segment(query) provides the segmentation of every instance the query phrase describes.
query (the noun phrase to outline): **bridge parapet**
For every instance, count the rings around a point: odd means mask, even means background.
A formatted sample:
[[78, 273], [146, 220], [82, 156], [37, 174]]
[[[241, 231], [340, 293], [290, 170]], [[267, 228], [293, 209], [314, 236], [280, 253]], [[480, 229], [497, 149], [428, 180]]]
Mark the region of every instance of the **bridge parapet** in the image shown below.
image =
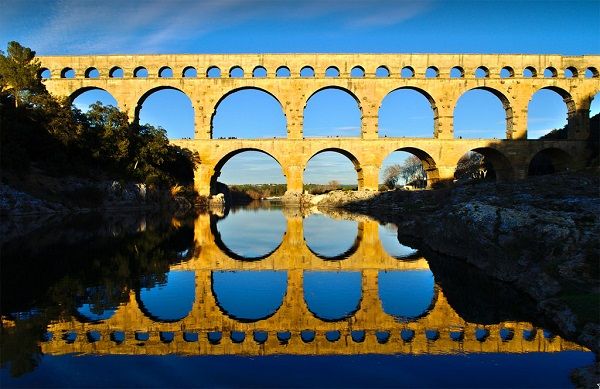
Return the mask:
[[[300, 331], [197, 331], [185, 329], [164, 332], [126, 331], [117, 328], [108, 330], [87, 330], [57, 329], [51, 333], [52, 339], [41, 344], [42, 353], [56, 355], [76, 353], [87, 354], [164, 355], [171, 354], [194, 355], [275, 355], [282, 354], [317, 355], [398, 354], [413, 354], [513, 353], [554, 352], [586, 349], [573, 343], [549, 334], [526, 323], [505, 323], [500, 326], [484, 326], [472, 325], [462, 328], [436, 328], [414, 331], [409, 329], [388, 331], [384, 329], [377, 331], [368, 330], [314, 331], [307, 329]], [[479, 332], [486, 337], [478, 337]]]
[[[209, 78], [209, 69], [219, 69], [221, 74], [217, 78], [239, 78], [231, 74], [231, 69], [240, 68], [243, 72], [242, 78], [301, 78], [301, 69], [308, 67], [314, 69], [314, 78], [326, 78], [325, 70], [333, 66], [340, 72], [338, 78], [401, 78], [401, 69], [410, 68], [414, 78], [463, 78], [477, 78], [476, 70], [481, 69], [488, 78], [501, 78], [501, 70], [506, 69], [508, 78], [520, 78], [543, 77], [545, 70], [549, 70], [552, 78], [564, 78], [567, 69], [573, 74], [570, 78], [584, 78], [587, 70], [592, 71], [592, 77], [598, 77], [599, 55], [566, 56], [547, 54], [314, 54], [287, 53], [285, 54], [184, 54], [162, 55], [98, 55], [76, 56], [41, 56], [42, 67], [51, 70], [53, 77], [64, 77], [64, 69], [75, 69], [75, 76], [82, 78], [89, 77], [88, 70], [93, 67], [99, 71], [99, 78], [115, 78], [111, 72], [116, 68], [124, 69], [123, 78], [133, 78], [135, 69], [142, 67], [148, 70], [148, 78], [159, 78], [159, 71], [167, 67], [173, 71], [172, 78], [183, 78], [185, 71], [191, 68], [196, 70], [195, 78]], [[254, 71], [258, 68], [266, 69], [266, 74], [256, 77]], [[286, 67], [290, 74], [286, 77], [276, 71]], [[451, 69], [459, 70], [451, 75]], [[353, 69], [360, 70], [352, 74]], [[377, 70], [387, 69], [387, 72]], [[428, 73], [427, 69], [434, 71]]]

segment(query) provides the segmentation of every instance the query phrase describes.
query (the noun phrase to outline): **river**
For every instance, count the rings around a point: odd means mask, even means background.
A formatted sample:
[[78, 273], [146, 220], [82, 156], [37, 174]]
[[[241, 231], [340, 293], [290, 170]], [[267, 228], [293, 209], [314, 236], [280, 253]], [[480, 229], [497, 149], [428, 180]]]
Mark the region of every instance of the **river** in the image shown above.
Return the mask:
[[3, 243], [1, 282], [2, 338], [0, 379], [3, 387], [97, 386], [210, 387], [571, 387], [570, 371], [594, 362], [594, 355], [583, 347], [562, 338], [550, 324], [537, 315], [530, 300], [461, 262], [423, 251], [418, 242], [399, 242], [394, 225], [382, 225], [365, 217], [304, 212], [272, 206], [254, 206], [181, 218], [142, 215], [85, 215], [39, 226], [26, 234]]

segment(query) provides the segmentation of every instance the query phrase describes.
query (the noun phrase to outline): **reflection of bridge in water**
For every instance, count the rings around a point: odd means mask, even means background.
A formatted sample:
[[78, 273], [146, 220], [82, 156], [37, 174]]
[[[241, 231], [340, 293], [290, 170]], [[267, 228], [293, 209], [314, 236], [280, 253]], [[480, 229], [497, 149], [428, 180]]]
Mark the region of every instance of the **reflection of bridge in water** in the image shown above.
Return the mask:
[[[210, 215], [201, 215], [196, 222], [196, 249], [192, 259], [171, 267], [171, 271], [195, 271], [195, 297], [191, 310], [183, 319], [172, 322], [161, 322], [149, 317], [137, 294], [130, 291], [129, 301], [118, 308], [112, 317], [98, 322], [85, 322], [76, 317], [50, 325], [48, 330], [53, 336], [41, 345], [43, 353], [148, 354], [154, 355], [173, 354], [206, 355], [239, 354], [246, 355], [295, 354], [365, 354], [369, 353], [448, 354], [467, 352], [553, 352], [567, 350], [583, 350], [580, 346], [551, 335], [527, 322], [507, 322], [491, 325], [481, 325], [463, 320], [448, 303], [442, 291], [435, 285], [431, 306], [420, 316], [411, 320], [400, 320], [385, 312], [381, 300], [378, 279], [381, 272], [396, 271], [427, 270], [429, 266], [424, 258], [407, 261], [397, 260], [386, 253], [378, 238], [378, 223], [368, 220], [359, 221], [358, 247], [346, 260], [326, 261], [319, 258], [307, 248], [303, 238], [302, 217], [288, 217], [287, 231], [279, 247], [261, 261], [240, 261], [227, 256], [216, 244], [212, 232]], [[259, 320], [243, 322], [232, 317], [220, 307], [213, 288], [213, 273], [232, 270], [284, 270], [287, 274], [287, 288], [281, 304], [271, 316]], [[361, 271], [361, 298], [358, 310], [349, 317], [336, 321], [326, 321], [317, 317], [308, 308], [304, 293], [304, 273], [313, 270]]]

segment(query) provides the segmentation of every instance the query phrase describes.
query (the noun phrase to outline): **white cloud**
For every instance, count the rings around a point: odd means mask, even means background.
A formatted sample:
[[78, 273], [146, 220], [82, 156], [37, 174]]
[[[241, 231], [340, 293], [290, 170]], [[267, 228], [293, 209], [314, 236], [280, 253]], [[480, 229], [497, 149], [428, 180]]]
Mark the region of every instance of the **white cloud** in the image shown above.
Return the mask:
[[371, 12], [367, 9], [363, 16], [350, 21], [351, 26], [362, 28], [365, 27], [375, 27], [395, 25], [411, 19], [428, 10], [431, 6], [431, 1], [384, 1], [382, 6], [376, 8]]

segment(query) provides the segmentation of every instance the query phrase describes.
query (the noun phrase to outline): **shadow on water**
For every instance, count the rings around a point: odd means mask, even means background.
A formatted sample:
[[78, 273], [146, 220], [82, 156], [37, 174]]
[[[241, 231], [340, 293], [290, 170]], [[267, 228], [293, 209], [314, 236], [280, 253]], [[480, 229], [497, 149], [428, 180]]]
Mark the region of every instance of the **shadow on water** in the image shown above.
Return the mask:
[[10, 319], [15, 325], [2, 326], [0, 361], [3, 367], [10, 363], [11, 374], [17, 376], [33, 370], [39, 362], [41, 353], [38, 343], [42, 337], [49, 322], [65, 317], [74, 316], [86, 321], [100, 320], [106, 314], [128, 300], [130, 290], [153, 286], [164, 281], [171, 265], [191, 258], [194, 254], [194, 235], [192, 219], [176, 221], [159, 216], [129, 215], [125, 217], [114, 217], [95, 214], [85, 214], [66, 218], [60, 223], [37, 228], [27, 235], [8, 241], [2, 245], [2, 267], [0, 287], [0, 310], [3, 320]]
[[541, 319], [534, 300], [525, 295], [518, 292], [508, 284], [493, 279], [480, 270], [462, 260], [434, 252], [421, 242], [410, 237], [399, 236], [400, 242], [411, 247], [418, 247], [419, 253], [426, 258], [437, 283], [442, 290], [449, 303], [463, 319], [469, 322], [485, 325], [511, 321], [517, 321], [530, 322], [543, 327], [553, 326], [550, 321]]

